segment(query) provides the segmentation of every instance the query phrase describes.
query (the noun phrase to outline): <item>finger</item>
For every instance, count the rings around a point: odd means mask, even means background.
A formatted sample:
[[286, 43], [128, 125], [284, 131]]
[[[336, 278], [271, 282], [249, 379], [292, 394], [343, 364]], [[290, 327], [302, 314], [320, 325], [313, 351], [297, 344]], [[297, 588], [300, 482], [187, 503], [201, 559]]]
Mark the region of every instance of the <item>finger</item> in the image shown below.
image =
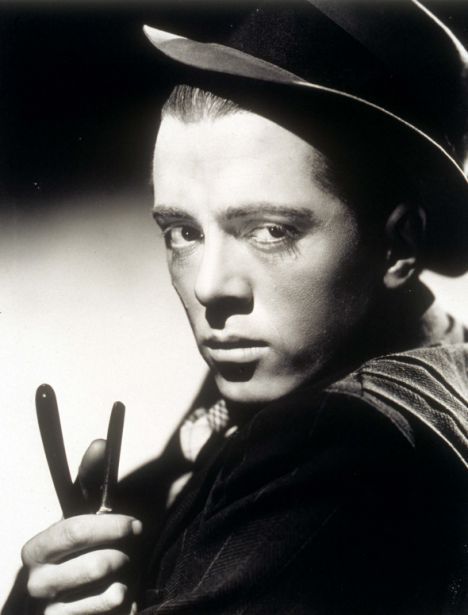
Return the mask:
[[129, 562], [129, 557], [123, 552], [113, 549], [104, 549], [96, 551], [92, 551], [76, 557], [59, 564], [47, 564], [34, 568], [30, 574], [27, 586], [30, 597], [52, 600], [59, 595], [71, 590], [84, 589], [88, 586], [102, 581], [107, 578], [109, 583], [112, 576], [126, 567]]
[[124, 515], [108, 514], [106, 515], [82, 515], [59, 521], [30, 540], [22, 549], [22, 556], [23, 564], [28, 567], [33, 567], [39, 564], [54, 563], [65, 559], [84, 550], [93, 549], [113, 543], [127, 537], [139, 535], [142, 531], [142, 523], [134, 518]]
[[101, 493], [105, 470], [105, 458], [106, 440], [99, 439], [92, 442], [86, 451], [82, 459], [78, 472], [77, 481], [85, 500], [91, 509], [97, 509]]
[[128, 589], [123, 583], [113, 583], [101, 594], [85, 598], [69, 603], [61, 602], [57, 602], [50, 605], [44, 610], [44, 615], [90, 615], [108, 613], [131, 613], [131, 607], [129, 606], [124, 610]]

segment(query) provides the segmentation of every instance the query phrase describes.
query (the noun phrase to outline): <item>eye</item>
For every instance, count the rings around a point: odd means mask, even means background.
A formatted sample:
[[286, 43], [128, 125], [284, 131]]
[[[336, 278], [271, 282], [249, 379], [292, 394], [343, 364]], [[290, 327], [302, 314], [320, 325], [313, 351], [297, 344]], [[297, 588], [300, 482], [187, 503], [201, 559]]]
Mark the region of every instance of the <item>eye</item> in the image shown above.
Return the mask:
[[288, 225], [280, 224], [264, 224], [253, 229], [250, 233], [250, 237], [259, 244], [277, 244], [289, 241], [296, 237], [298, 233], [296, 229]]
[[187, 225], [179, 225], [170, 227], [164, 230], [164, 238], [167, 247], [173, 249], [181, 249], [189, 246], [203, 239], [203, 235], [197, 228]]

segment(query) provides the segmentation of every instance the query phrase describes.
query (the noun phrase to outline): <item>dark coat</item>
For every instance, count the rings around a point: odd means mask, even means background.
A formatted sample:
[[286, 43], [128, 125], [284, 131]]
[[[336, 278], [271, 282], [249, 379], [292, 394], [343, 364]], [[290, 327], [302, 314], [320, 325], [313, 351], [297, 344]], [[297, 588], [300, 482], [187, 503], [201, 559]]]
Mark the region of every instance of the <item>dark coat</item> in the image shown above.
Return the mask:
[[144, 613], [239, 613], [408, 614], [463, 613], [466, 596], [464, 545], [467, 541], [468, 498], [466, 465], [468, 412], [464, 348], [453, 346], [392, 355], [365, 363], [360, 369], [320, 394], [306, 387], [265, 407], [228, 439], [216, 442], [216, 437], [203, 449], [193, 476], [168, 513], [155, 545], [151, 549], [151, 564], [143, 582], [143, 599], [148, 606]]
[[[227, 439], [214, 434], [198, 457], [194, 469], [183, 460], [175, 437], [161, 459], [135, 474], [122, 485], [122, 510], [143, 517], [147, 533], [140, 563], [140, 607], [143, 613], [303, 614], [461, 615], [468, 612], [467, 581], [468, 508], [467, 449], [468, 418], [466, 352], [464, 345], [440, 346], [387, 356], [364, 363], [360, 369], [320, 393], [305, 387], [264, 407]], [[163, 507], [170, 482], [189, 468], [195, 473], [166, 514]], [[3, 613], [27, 613], [10, 609]]]

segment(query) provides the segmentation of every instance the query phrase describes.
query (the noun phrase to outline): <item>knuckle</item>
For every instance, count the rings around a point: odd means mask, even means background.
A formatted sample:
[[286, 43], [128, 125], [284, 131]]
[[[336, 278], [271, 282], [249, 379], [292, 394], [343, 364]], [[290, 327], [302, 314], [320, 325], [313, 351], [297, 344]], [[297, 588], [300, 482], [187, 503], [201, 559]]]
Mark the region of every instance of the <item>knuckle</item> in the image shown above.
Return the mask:
[[117, 570], [124, 567], [128, 564], [130, 560], [129, 556], [125, 553], [121, 551], [115, 551], [117, 550], [111, 552], [111, 556], [110, 565], [113, 570]]
[[105, 577], [110, 574], [111, 570], [110, 562], [106, 558], [100, 557], [96, 557], [89, 563], [86, 577], [87, 575], [87, 581], [90, 582], [96, 581]]
[[32, 540], [31, 540], [24, 544], [21, 550], [21, 560], [24, 566], [28, 567], [32, 564], [33, 560], [33, 553]]
[[110, 610], [122, 606], [125, 600], [127, 592], [127, 588], [124, 584], [116, 582], [111, 585], [103, 594], [103, 599], [104, 607]]
[[81, 544], [83, 540], [84, 529], [84, 525], [78, 517], [70, 519], [67, 523], [63, 524], [62, 530], [65, 542], [71, 547], [77, 546]]
[[25, 543], [21, 550], [21, 557], [23, 564], [27, 567], [32, 567], [38, 564], [45, 563], [51, 552], [54, 552], [62, 543], [64, 530], [67, 526], [67, 521], [61, 520], [38, 534]]
[[101, 580], [112, 575], [117, 570], [125, 566], [129, 559], [127, 555], [122, 552], [114, 550], [103, 550], [88, 554], [85, 569], [83, 573], [84, 582], [92, 582]]
[[46, 546], [47, 540], [44, 540], [44, 534], [49, 531], [48, 530], [35, 536], [24, 544], [21, 550], [21, 559], [24, 566], [30, 568], [39, 563], [43, 563], [44, 556], [47, 551]]
[[36, 577], [30, 576], [27, 582], [27, 591], [30, 596], [34, 598], [41, 598], [45, 597], [42, 591], [42, 587], [37, 582], [35, 578]]
[[33, 572], [30, 575], [27, 582], [27, 590], [30, 596], [34, 598], [45, 598], [49, 597], [48, 594], [47, 587], [42, 583], [41, 578], [39, 574]]
[[67, 611], [66, 610], [66, 606], [62, 603], [52, 603], [54, 604], [50, 604], [45, 608], [44, 613], [44, 615], [66, 615]]

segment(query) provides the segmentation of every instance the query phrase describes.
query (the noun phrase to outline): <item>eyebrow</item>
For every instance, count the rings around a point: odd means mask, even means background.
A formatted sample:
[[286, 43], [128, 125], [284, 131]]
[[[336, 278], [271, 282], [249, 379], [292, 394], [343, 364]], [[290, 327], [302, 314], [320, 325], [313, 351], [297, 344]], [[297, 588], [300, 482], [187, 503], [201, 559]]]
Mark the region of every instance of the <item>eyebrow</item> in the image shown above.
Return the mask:
[[157, 205], [152, 208], [152, 215], [155, 219], [159, 217], [164, 218], [164, 217], [171, 218], [193, 218], [193, 215], [187, 211], [181, 208], [172, 206], [161, 205]]
[[301, 219], [305, 222], [316, 223], [316, 217], [313, 211], [306, 207], [270, 203], [260, 201], [237, 206], [228, 207], [223, 215], [227, 220], [231, 220], [244, 217], [261, 217], [265, 215], [275, 215], [287, 217], [293, 217], [297, 219]]
[[[293, 217], [312, 224], [316, 222], [316, 217], [313, 211], [307, 207], [303, 207], [273, 204], [269, 202], [252, 202], [254, 203], [245, 204], [238, 206], [231, 206], [221, 213], [221, 217], [229, 221], [240, 218], [253, 217], [259, 217], [271, 215], [275, 215], [289, 217]], [[193, 218], [192, 214], [182, 208], [172, 206], [160, 205], [155, 205], [152, 211], [153, 218], [161, 217], [174, 218]]]

